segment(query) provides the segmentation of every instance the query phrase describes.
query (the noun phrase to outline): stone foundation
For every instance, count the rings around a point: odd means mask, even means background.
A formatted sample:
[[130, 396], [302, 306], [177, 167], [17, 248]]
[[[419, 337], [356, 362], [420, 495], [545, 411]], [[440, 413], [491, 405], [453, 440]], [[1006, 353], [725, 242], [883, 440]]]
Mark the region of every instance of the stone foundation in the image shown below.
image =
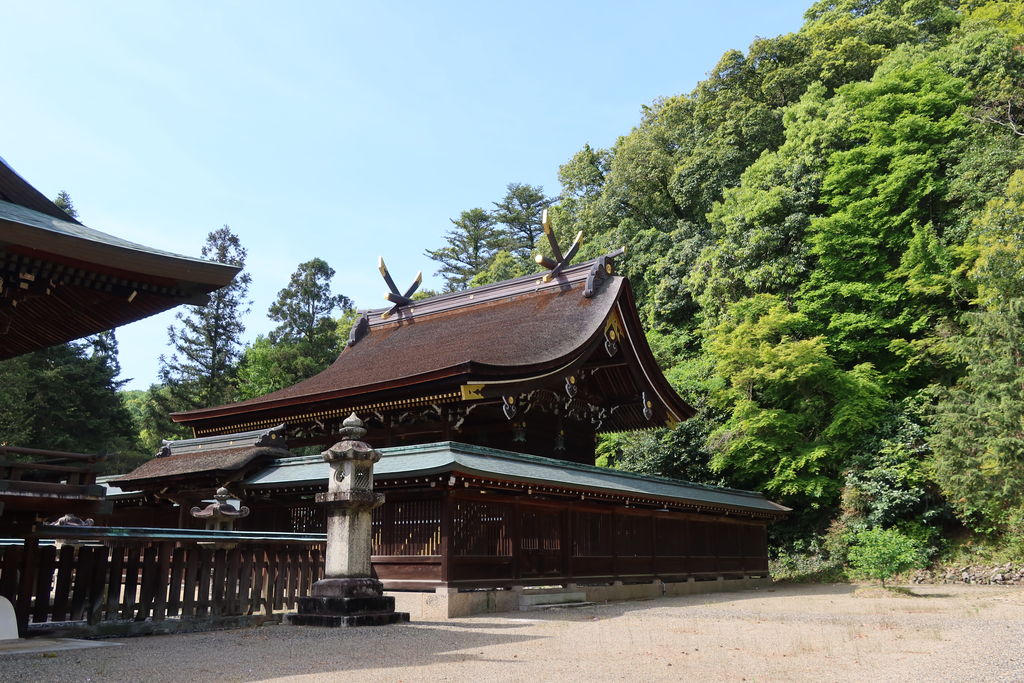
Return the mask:
[[521, 607], [520, 596], [549, 592], [564, 592], [585, 593], [587, 602], [610, 602], [651, 599], [666, 596], [672, 597], [706, 593], [734, 591], [769, 587], [773, 584], [770, 578], [748, 578], [737, 579], [718, 579], [699, 581], [664, 582], [657, 580], [652, 582], [632, 584], [618, 582], [600, 585], [570, 584], [554, 589], [517, 588], [505, 590], [460, 590], [453, 588], [438, 588], [434, 592], [388, 591], [384, 594], [395, 599], [396, 609], [409, 613], [412, 621], [438, 621], [481, 614], [519, 611]]

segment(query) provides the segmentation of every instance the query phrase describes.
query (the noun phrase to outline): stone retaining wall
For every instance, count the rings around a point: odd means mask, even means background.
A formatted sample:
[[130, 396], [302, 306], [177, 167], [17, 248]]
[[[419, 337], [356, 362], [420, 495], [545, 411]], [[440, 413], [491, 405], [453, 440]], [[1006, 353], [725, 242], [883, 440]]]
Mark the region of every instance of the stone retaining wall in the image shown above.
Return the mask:
[[958, 583], [988, 585], [1024, 585], [1024, 565], [1009, 564], [992, 566], [978, 565], [919, 570], [911, 574], [909, 579], [912, 584], [954, 584]]

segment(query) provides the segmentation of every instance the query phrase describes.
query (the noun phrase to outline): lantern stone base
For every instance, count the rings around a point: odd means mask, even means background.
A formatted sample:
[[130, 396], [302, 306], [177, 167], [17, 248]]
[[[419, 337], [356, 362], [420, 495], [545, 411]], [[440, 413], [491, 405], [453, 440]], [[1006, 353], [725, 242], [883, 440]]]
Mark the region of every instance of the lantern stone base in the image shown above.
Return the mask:
[[298, 613], [287, 617], [288, 623], [296, 625], [333, 627], [385, 625], [409, 621], [409, 613], [395, 611], [395, 599], [391, 596], [383, 596], [381, 582], [371, 578], [327, 578], [314, 583], [311, 596], [298, 598]]
[[316, 581], [311, 588], [311, 595], [315, 597], [336, 598], [366, 598], [379, 597], [383, 595], [383, 585], [379, 580], [368, 577], [360, 578], [327, 578]]

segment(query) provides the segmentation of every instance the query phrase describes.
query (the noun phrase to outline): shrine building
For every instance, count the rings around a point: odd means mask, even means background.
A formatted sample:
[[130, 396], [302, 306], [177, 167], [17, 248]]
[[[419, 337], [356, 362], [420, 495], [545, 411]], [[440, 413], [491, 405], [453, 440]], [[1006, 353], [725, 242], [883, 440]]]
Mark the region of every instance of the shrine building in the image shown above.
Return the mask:
[[355, 412], [369, 429], [365, 440], [385, 454], [374, 470], [375, 487], [386, 494], [386, 502], [373, 513], [373, 573], [391, 590], [481, 589], [560, 584], [674, 583], [768, 576], [767, 526], [789, 511], [759, 494], [595, 467], [595, 444], [599, 434], [670, 427], [695, 413], [668, 384], [647, 345], [628, 280], [615, 273], [616, 252], [571, 267], [561, 258], [552, 271], [416, 301], [410, 298], [418, 282], [401, 295], [381, 264], [394, 306], [364, 313], [353, 328], [348, 344], [333, 365], [311, 379], [251, 400], [171, 416], [192, 429], [196, 438], [168, 443], [157, 457], [110, 483], [115, 509], [109, 525], [182, 526], [199, 524], [181, 513], [225, 487], [251, 510], [235, 529], [287, 532], [323, 532], [324, 513], [313, 497], [325, 489], [330, 469], [319, 455], [294, 455], [290, 449], [324, 450], [336, 441], [343, 419]]

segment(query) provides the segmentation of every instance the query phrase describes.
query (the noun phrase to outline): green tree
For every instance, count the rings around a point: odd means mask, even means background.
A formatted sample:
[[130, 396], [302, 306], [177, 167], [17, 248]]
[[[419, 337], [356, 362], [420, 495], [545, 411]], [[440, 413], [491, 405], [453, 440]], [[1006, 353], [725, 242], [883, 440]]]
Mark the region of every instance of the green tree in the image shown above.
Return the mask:
[[[174, 349], [170, 357], [160, 356], [159, 377], [166, 390], [166, 412], [219, 405], [230, 402], [235, 397], [237, 365], [241, 355], [242, 315], [248, 312], [250, 303], [247, 299], [251, 276], [243, 271], [228, 285], [210, 294], [210, 302], [205, 306], [190, 306], [187, 313], [179, 312], [176, 317], [180, 324], [168, 327], [169, 342]], [[226, 226], [209, 233], [201, 252], [203, 258], [244, 268], [246, 253], [237, 236]], [[157, 400], [163, 400], [163, 394], [156, 394]]]
[[934, 476], [958, 513], [976, 529], [990, 531], [1003, 527], [1014, 509], [1024, 509], [1024, 227], [1024, 171], [1017, 171], [1008, 185], [1006, 198], [993, 199], [976, 222], [966, 248], [968, 281], [976, 287], [978, 308], [964, 316], [965, 331], [951, 343], [966, 372], [952, 387], [936, 389], [938, 399], [934, 410], [933, 461]]
[[57, 206], [72, 218], [76, 220], [79, 216], [77, 211], [69, 194], [65, 191], [61, 190], [54, 200], [54, 204]]
[[107, 347], [99, 349], [87, 341], [59, 345], [0, 362], [0, 442], [18, 446], [89, 453], [129, 455], [136, 450], [132, 420], [117, 392], [121, 385]]
[[711, 454], [707, 446], [708, 433], [714, 424], [705, 413], [679, 423], [672, 428], [609, 435], [601, 439], [597, 451], [597, 464], [631, 472], [668, 477], [700, 484], [719, 485], [724, 483], [721, 475], [714, 472], [710, 466]]
[[269, 307], [268, 318], [281, 324], [270, 333], [270, 339], [275, 343], [304, 344], [304, 353], [318, 363], [329, 363], [336, 357], [338, 350], [337, 345], [336, 324], [333, 314], [336, 310], [347, 311], [352, 310], [352, 301], [342, 294], [332, 294], [330, 281], [336, 273], [323, 259], [315, 258], [299, 265], [292, 275], [288, 286], [279, 291], [276, 301]]
[[510, 183], [502, 200], [494, 203], [495, 208], [491, 215], [494, 221], [500, 228], [505, 249], [514, 255], [524, 259], [529, 259], [543, 230], [541, 223], [542, 210], [549, 206], [553, 200], [545, 195], [542, 187], [519, 183]]
[[822, 506], [835, 506], [841, 486], [840, 475], [860, 441], [875, 429], [888, 404], [871, 365], [860, 365], [849, 371], [842, 370], [831, 357], [822, 337], [808, 334], [812, 328], [807, 318], [771, 295], [760, 295], [733, 305], [708, 339], [708, 351], [713, 358], [720, 387], [712, 396], [713, 404], [728, 415], [723, 423], [708, 439], [713, 453], [711, 467], [732, 481], [776, 495], [800, 505], [809, 515]]
[[445, 291], [455, 291], [465, 289], [473, 277], [486, 270], [503, 239], [495, 227], [495, 220], [493, 216], [481, 208], [475, 208], [461, 213], [458, 219], [451, 219], [454, 229], [448, 231], [445, 236], [446, 246], [435, 250], [426, 250], [425, 255], [441, 265], [436, 274], [445, 278]]
[[[943, 196], [949, 161], [947, 149], [966, 124], [959, 106], [965, 101], [964, 84], [928, 61], [911, 61], [907, 66], [902, 57], [870, 81], [841, 87], [835, 103], [834, 125], [842, 127], [845, 148], [830, 157], [821, 190], [829, 214], [811, 221], [809, 232], [815, 267], [801, 295], [801, 309], [826, 329], [830, 347], [844, 366], [869, 361], [893, 381], [910, 381], [931, 369], [893, 351], [900, 348], [914, 351], [913, 343], [931, 334], [939, 320], [954, 314], [954, 307], [941, 288], [919, 286], [922, 276], [927, 276], [945, 248], [941, 232], [946, 220]], [[903, 340], [904, 346], [894, 345], [894, 340]]]
[[885, 587], [885, 580], [896, 574], [919, 565], [923, 562], [923, 556], [918, 545], [914, 540], [895, 529], [872, 528], [857, 533], [848, 553], [848, 559], [852, 568], [861, 575], [880, 580], [882, 586]]
[[533, 262], [518, 257], [507, 251], [502, 250], [495, 253], [487, 268], [474, 276], [468, 284], [472, 287], [481, 286], [519, 277], [536, 271]]
[[238, 392], [240, 398], [249, 398], [262, 395], [291, 385], [314, 375], [328, 367], [336, 358], [347, 338], [339, 335], [339, 323], [332, 315], [339, 308], [346, 319], [352, 311], [351, 301], [345, 296], [332, 293], [330, 282], [336, 272], [324, 261], [316, 258], [299, 265], [292, 275], [288, 286], [280, 291], [276, 300], [269, 309], [268, 317], [280, 323], [268, 336], [258, 336], [254, 343], [245, 349], [238, 370]]

